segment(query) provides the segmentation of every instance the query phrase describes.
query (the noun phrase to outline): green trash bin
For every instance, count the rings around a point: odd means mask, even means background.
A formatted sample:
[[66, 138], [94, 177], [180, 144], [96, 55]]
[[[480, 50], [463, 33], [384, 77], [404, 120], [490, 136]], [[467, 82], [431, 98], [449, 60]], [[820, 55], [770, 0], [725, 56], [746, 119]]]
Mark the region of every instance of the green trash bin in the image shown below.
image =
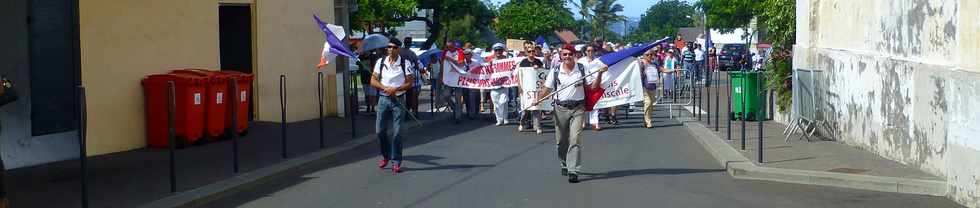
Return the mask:
[[[762, 72], [748, 71], [741, 71], [737, 72], [731, 72], [731, 82], [732, 102], [733, 106], [732, 113], [732, 119], [743, 119], [757, 121], [756, 117], [766, 118], [765, 109], [766, 101], [761, 99], [760, 94], [759, 94], [764, 86]], [[745, 108], [743, 112], [743, 99], [745, 100], [744, 104]], [[744, 115], [746, 111], [749, 115]]]

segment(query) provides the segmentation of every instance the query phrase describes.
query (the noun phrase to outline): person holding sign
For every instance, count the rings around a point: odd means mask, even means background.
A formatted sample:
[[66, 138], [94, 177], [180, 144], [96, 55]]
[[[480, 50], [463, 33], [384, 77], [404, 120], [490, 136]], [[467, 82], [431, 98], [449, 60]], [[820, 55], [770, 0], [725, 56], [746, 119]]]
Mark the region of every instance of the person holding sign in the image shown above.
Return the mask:
[[[584, 56], [578, 59], [576, 63], [581, 64], [588, 70], [595, 69], [594, 64], [598, 62], [598, 54], [599, 52], [595, 45], [590, 44], [583, 47], [584, 52]], [[602, 110], [596, 109], [592, 111], [585, 112], [588, 117], [587, 123], [591, 125], [594, 131], [599, 131], [602, 129], [599, 123], [599, 115]]]
[[[531, 41], [525, 41], [523, 45], [525, 52], [526, 58], [518, 63], [517, 68], [518, 66], [517, 80], [519, 80], [518, 85], [518, 91], [521, 93], [519, 97], [524, 98], [531, 97], [533, 100], [537, 87], [537, 76], [531, 77], [524, 77], [523, 74], [532, 75], [537, 75], [537, 69], [540, 69], [544, 67], [544, 63], [536, 57], [535, 44]], [[519, 118], [518, 127], [518, 131], [521, 132], [527, 127], [529, 122], [537, 134], [541, 134], [539, 110], [534, 109], [532, 110], [523, 110]], [[533, 79], [528, 79], [534, 81], [535, 86], [526, 86], [523, 84], [525, 78], [535, 78]], [[521, 99], [521, 101], [525, 101], [529, 99]]]
[[[496, 120], [496, 125], [498, 126], [505, 125], [509, 124], [508, 117], [508, 108], [507, 104], [509, 101], [509, 97], [508, 92], [510, 88], [506, 87], [501, 87], [490, 90], [490, 99], [493, 105], [493, 109]], [[504, 44], [500, 43], [493, 44], [494, 55], [487, 58], [486, 62], [491, 64], [495, 60], [508, 59], [507, 55], [504, 54], [505, 48]], [[496, 70], [489, 70], [491, 74]], [[493, 66], [492, 64], [487, 66], [489, 67]]]
[[652, 128], [652, 121], [651, 117], [654, 111], [654, 105], [657, 100], [656, 95], [658, 79], [661, 72], [665, 72], [664, 68], [660, 67], [660, 63], [655, 57], [660, 49], [658, 45], [655, 48], [647, 51], [642, 55], [641, 59], [637, 60], [640, 65], [642, 70], [641, 79], [643, 83], [644, 93], [644, 128]]
[[[574, 58], [575, 48], [568, 44], [559, 51], [562, 63], [548, 74], [534, 104], [538, 104], [554, 90], [555, 117], [557, 153], [562, 169], [562, 174], [568, 176], [568, 183], [579, 183], [578, 174], [581, 167], [581, 148], [582, 140], [581, 135], [586, 94], [585, 89], [600, 88], [601, 81], [592, 76], [587, 76], [583, 65], [577, 64]], [[597, 73], [601, 74], [608, 70], [606, 66], [600, 66]]]

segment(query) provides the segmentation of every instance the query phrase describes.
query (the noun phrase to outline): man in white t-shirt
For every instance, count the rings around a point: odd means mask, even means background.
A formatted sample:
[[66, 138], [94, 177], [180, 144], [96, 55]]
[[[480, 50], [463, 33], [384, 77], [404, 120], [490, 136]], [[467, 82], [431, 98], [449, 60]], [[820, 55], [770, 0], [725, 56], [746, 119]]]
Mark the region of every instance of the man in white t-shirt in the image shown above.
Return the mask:
[[694, 50], [695, 58], [695, 80], [699, 80], [704, 83], [704, 76], [703, 76], [705, 65], [705, 53], [700, 44], [694, 44], [695, 52]]
[[[581, 149], [582, 141], [581, 134], [585, 101], [585, 87], [592, 89], [600, 87], [601, 81], [594, 79], [599, 75], [585, 77], [588, 73], [575, 61], [574, 56], [575, 49], [568, 44], [559, 51], [563, 62], [548, 74], [536, 100], [540, 101], [552, 91], [557, 90], [554, 97], [554, 117], [558, 158], [561, 162], [562, 174], [568, 176], [569, 183], [579, 183], [578, 174], [581, 167]], [[602, 74], [608, 69], [604, 66], [600, 66], [597, 73]]]
[[[376, 126], [376, 132], [379, 142], [379, 146], [382, 157], [378, 164], [379, 168], [385, 168], [390, 160], [393, 163], [392, 172], [397, 173], [401, 171], [402, 147], [401, 137], [400, 133], [401, 125], [406, 113], [404, 98], [405, 91], [411, 89], [414, 79], [414, 75], [411, 69], [413, 67], [412, 62], [402, 59], [399, 54], [402, 43], [395, 38], [391, 39], [387, 47], [388, 55], [378, 60], [373, 68], [371, 80], [371, 86], [378, 89], [380, 97], [377, 107]], [[386, 133], [390, 130], [394, 133], [390, 138]]]

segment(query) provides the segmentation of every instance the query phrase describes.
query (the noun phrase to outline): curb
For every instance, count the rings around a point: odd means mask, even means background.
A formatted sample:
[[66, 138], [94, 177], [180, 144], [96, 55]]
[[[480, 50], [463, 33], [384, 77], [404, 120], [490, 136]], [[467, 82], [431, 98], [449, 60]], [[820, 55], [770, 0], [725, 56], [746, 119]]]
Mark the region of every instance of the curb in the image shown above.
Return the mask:
[[[225, 197], [246, 191], [288, 175], [299, 173], [306, 170], [313, 165], [328, 160], [330, 157], [342, 152], [350, 150], [375, 142], [375, 135], [365, 135], [334, 147], [326, 148], [297, 157], [293, 158], [265, 167], [248, 172], [240, 173], [239, 175], [200, 187], [182, 192], [178, 192], [170, 196], [138, 206], [142, 208], [198, 207]], [[422, 121], [423, 125], [430, 125], [436, 122], [447, 120], [450, 116], [442, 116], [434, 119]]]
[[946, 196], [950, 188], [945, 181], [913, 179], [905, 178], [837, 173], [818, 171], [763, 167], [757, 165], [726, 143], [710, 129], [690, 118], [677, 118], [707, 151], [722, 165], [730, 175], [737, 179], [770, 181], [788, 183], [836, 187], [896, 193], [938, 196]]

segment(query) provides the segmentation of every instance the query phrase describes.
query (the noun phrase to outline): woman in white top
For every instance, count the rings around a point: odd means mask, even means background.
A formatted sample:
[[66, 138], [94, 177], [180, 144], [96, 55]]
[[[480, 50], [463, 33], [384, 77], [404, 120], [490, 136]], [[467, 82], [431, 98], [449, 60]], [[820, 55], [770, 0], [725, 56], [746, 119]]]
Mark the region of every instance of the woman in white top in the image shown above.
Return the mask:
[[[584, 52], [584, 56], [575, 61], [579, 64], [583, 64], [588, 72], [592, 72], [595, 68], [593, 65], [598, 57], [596, 57], [596, 51], [594, 46], [590, 44], [591, 45], [587, 45], [583, 48]], [[596, 109], [592, 111], [587, 111], [584, 113], [588, 116], [587, 121], [588, 125], [592, 125], [592, 129], [595, 131], [599, 131], [602, 129], [599, 123], [599, 116], [600, 110]]]

